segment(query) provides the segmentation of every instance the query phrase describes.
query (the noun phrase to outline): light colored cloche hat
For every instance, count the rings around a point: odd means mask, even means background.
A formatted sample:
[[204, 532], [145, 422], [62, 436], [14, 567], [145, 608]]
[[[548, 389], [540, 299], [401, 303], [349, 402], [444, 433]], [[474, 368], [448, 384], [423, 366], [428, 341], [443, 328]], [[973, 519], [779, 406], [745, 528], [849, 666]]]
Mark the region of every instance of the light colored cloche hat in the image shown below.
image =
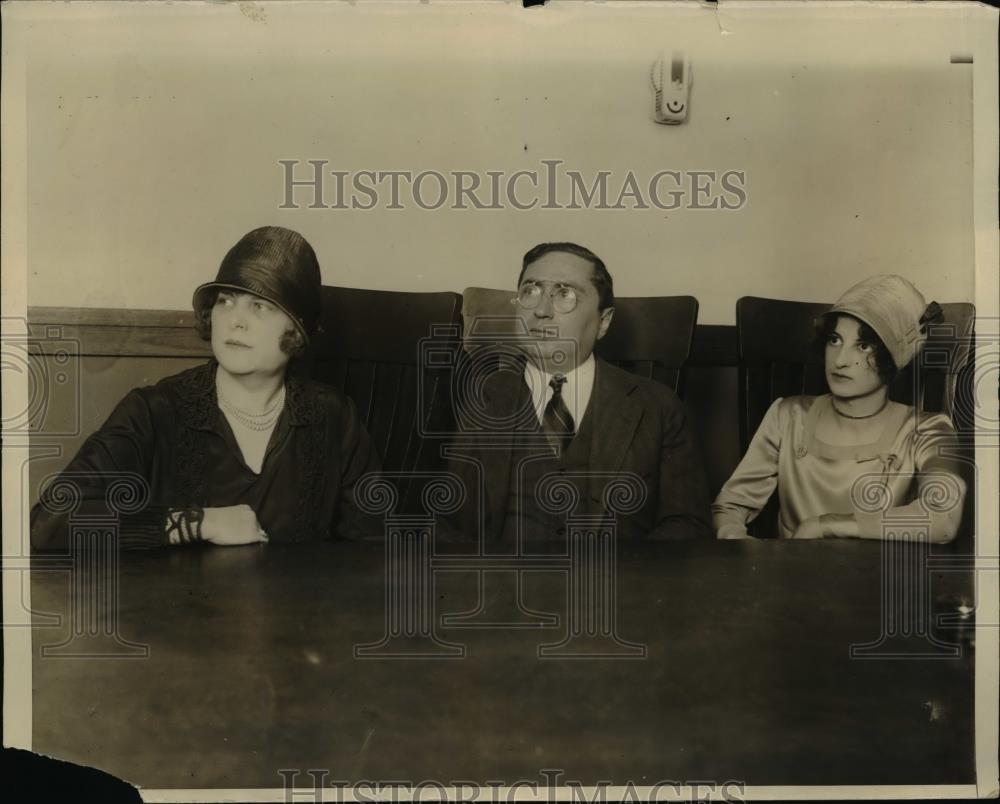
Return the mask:
[[838, 314], [851, 315], [871, 327], [886, 346], [897, 368], [902, 369], [911, 362], [925, 341], [927, 324], [941, 316], [941, 308], [935, 301], [928, 305], [919, 290], [909, 281], [899, 275], [876, 275], [863, 280], [846, 291], [825, 315]]

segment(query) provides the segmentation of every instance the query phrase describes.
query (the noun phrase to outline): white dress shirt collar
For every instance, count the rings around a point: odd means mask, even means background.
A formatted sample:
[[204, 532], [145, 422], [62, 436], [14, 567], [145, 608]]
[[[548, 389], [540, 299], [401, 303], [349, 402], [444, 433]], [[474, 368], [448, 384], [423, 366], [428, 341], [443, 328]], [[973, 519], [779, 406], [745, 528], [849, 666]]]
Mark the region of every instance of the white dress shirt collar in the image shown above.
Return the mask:
[[[593, 389], [596, 370], [596, 362], [592, 353], [584, 363], [564, 375], [566, 380], [562, 387], [562, 397], [577, 429], [588, 408]], [[529, 361], [525, 364], [524, 380], [530, 391], [538, 418], [541, 423], [545, 408], [552, 396], [552, 389], [549, 383], [554, 375], [547, 373], [537, 367]]]

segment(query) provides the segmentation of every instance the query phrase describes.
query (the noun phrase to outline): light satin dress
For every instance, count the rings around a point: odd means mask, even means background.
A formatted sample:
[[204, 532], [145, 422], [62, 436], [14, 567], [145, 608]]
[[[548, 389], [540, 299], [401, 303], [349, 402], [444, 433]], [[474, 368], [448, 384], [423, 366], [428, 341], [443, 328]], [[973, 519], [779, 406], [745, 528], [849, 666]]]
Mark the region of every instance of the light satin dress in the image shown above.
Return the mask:
[[779, 538], [792, 538], [801, 521], [825, 514], [854, 514], [862, 537], [881, 538], [892, 528], [928, 529], [931, 541], [952, 539], [960, 523], [964, 493], [954, 428], [946, 415], [924, 413], [897, 403], [888, 404], [882, 436], [877, 442], [865, 445], [841, 446], [824, 443], [815, 437], [816, 424], [822, 411], [832, 406], [831, 395], [779, 398], [770, 406], [746, 453], [712, 505], [713, 523], [719, 538], [736, 538], [747, 535], [746, 526], [756, 517], [777, 487], [780, 501]]

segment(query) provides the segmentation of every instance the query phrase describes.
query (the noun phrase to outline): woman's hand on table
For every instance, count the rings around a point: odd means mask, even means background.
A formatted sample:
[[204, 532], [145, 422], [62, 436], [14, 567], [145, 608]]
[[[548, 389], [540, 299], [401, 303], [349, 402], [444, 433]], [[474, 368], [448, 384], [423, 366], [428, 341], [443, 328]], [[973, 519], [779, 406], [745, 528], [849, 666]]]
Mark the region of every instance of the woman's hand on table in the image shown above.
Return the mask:
[[827, 536], [821, 517], [810, 517], [800, 522], [793, 536], [793, 539], [821, 539]]
[[261, 526], [253, 509], [247, 505], [242, 505], [204, 509], [204, 518], [201, 525], [201, 540], [218, 545], [232, 546], [268, 542], [267, 535]]
[[820, 516], [807, 518], [800, 523], [793, 536], [794, 539], [852, 538], [857, 536], [857, 522], [852, 514], [824, 514]]

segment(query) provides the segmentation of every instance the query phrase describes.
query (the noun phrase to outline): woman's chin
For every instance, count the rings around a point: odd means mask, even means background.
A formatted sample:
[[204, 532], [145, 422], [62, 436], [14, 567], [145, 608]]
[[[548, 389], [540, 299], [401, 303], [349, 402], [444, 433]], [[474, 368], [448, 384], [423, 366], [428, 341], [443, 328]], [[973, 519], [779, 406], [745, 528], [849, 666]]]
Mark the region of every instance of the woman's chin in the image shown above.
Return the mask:
[[255, 367], [252, 360], [248, 356], [244, 358], [223, 352], [214, 354], [220, 367], [229, 374], [236, 375], [248, 374], [253, 372]]
[[846, 383], [836, 384], [831, 383], [829, 386], [831, 396], [839, 401], [848, 402], [856, 402], [874, 398], [883, 386], [879, 386], [875, 388], [858, 388]]

